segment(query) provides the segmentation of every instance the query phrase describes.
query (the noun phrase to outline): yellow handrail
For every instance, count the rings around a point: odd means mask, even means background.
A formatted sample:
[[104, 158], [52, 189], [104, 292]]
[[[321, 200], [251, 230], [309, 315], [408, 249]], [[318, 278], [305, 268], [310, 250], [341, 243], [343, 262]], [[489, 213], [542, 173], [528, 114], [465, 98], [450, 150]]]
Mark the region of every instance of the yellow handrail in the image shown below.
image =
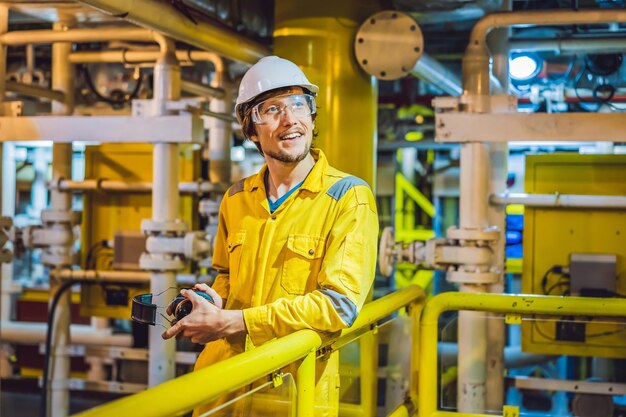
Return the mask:
[[437, 371], [438, 321], [442, 312], [463, 310], [506, 313], [550, 315], [593, 316], [614, 317], [626, 317], [626, 309], [624, 300], [611, 298], [564, 297], [535, 295], [508, 295], [458, 292], [447, 292], [436, 296], [429, 300], [423, 310], [420, 323], [419, 393], [418, 404], [419, 417], [474, 417], [485, 416], [480, 414], [456, 413], [437, 411]]
[[[182, 376], [144, 391], [77, 414], [82, 417], [134, 416], [138, 413], [146, 417], [154, 417], [180, 415], [199, 405], [207, 403], [301, 359], [306, 357], [298, 371], [297, 378], [298, 385], [297, 410], [306, 415], [305, 411], [313, 409], [311, 393], [314, 391], [315, 377], [313, 368], [315, 351], [323, 346], [332, 346], [336, 342], [343, 344], [346, 340], [355, 338], [367, 331], [371, 330], [377, 321], [408, 305], [423, 303], [424, 295], [422, 289], [416, 286], [411, 286], [365, 305], [352, 327], [343, 331], [338, 337], [323, 344], [319, 334], [311, 330], [301, 330], [205, 368]], [[413, 314], [414, 320], [418, 319], [419, 315]]]

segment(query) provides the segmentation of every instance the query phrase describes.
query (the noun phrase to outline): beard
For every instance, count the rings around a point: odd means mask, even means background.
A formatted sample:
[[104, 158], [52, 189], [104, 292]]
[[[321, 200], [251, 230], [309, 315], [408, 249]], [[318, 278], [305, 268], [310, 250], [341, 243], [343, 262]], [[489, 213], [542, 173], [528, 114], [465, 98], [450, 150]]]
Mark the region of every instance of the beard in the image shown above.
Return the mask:
[[264, 155], [278, 161], [285, 163], [297, 163], [305, 159], [309, 154], [312, 147], [312, 143], [309, 143], [305, 150], [301, 153], [296, 155], [292, 155], [282, 152], [277, 152], [261, 150]]

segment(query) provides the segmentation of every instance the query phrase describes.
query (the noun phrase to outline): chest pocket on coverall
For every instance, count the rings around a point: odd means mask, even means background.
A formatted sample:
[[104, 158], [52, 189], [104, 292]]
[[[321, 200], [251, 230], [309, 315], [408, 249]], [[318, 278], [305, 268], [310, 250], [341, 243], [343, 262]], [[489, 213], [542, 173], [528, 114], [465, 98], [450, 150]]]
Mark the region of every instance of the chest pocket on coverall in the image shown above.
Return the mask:
[[312, 274], [317, 275], [320, 269], [324, 253], [325, 239], [322, 237], [298, 234], [289, 234], [287, 242], [281, 280], [281, 284], [284, 290], [290, 294], [301, 295], [306, 293], [307, 286]]
[[242, 251], [242, 246], [245, 240], [246, 232], [245, 230], [243, 231], [239, 231], [231, 235], [227, 240], [227, 246], [229, 254], [229, 279], [233, 282], [237, 281], [239, 273]]

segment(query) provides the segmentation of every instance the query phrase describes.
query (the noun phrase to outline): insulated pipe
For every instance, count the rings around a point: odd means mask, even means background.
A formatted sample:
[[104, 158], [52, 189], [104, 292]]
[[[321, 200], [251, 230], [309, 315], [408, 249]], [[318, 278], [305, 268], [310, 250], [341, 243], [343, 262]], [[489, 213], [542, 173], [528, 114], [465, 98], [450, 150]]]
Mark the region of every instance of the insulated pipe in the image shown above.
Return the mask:
[[519, 52], [540, 51], [551, 51], [560, 55], [574, 55], [584, 53], [623, 53], [626, 49], [626, 38], [593, 37], [593, 38], [548, 39], [509, 39], [509, 51]]
[[460, 78], [455, 74], [429, 55], [424, 52], [415, 65], [411, 72], [416, 77], [443, 90], [446, 93], [452, 96], [460, 96], [463, 91]]
[[[74, 344], [98, 346], [99, 345], [131, 347], [133, 343], [132, 336], [128, 334], [113, 334], [111, 329], [95, 329], [91, 326], [74, 324], [70, 326], [71, 332], [70, 343]], [[47, 327], [45, 323], [6, 321], [0, 322], [0, 338], [3, 342], [26, 344], [37, 344], [45, 342]]]
[[[177, 143], [155, 143], [153, 150], [153, 182], [152, 205], [152, 221], [156, 223], [166, 223], [178, 220], [179, 197], [178, 190], [178, 181], [179, 147]], [[180, 67], [176, 58], [174, 42], [170, 41], [162, 44], [161, 54], [154, 68], [154, 99], [162, 115], [169, 114], [166, 105], [168, 101], [180, 99]], [[152, 387], [158, 385], [175, 377], [175, 366], [176, 344], [174, 339], [163, 340], [161, 336], [162, 330], [151, 326], [149, 333], [148, 385]], [[176, 285], [176, 272], [169, 270], [164, 271], [153, 271], [151, 277], [151, 293], [156, 294], [174, 293]]]
[[[51, 346], [52, 352], [46, 352], [50, 357], [50, 374], [51, 380], [49, 386], [50, 393], [47, 414], [54, 417], [65, 417], [69, 411], [69, 398], [68, 383], [70, 375], [70, 359], [67, 352], [67, 347], [70, 342], [70, 320], [71, 294], [67, 290], [60, 296], [53, 320], [54, 326]], [[73, 67], [68, 60], [68, 56], [71, 51], [72, 44], [68, 42], [57, 42], [52, 45], [52, 77], [51, 88], [67, 94], [64, 104], [57, 102], [52, 102], [52, 113], [58, 115], [71, 115], [73, 111], [73, 96], [74, 86]], [[53, 181], [62, 178], [71, 178], [72, 144], [53, 144], [52, 175]], [[72, 208], [71, 194], [56, 191], [52, 191], [50, 195], [50, 212], [69, 212]], [[61, 256], [73, 253], [71, 243], [67, 245], [50, 246], [46, 251], [50, 251], [51, 255]], [[50, 283], [50, 294], [55, 294], [64, 282], [52, 279]], [[67, 26], [63, 23], [53, 23], [53, 29], [59, 34], [67, 33]], [[65, 227], [70, 228], [66, 223]]]
[[124, 0], [81, 0], [80, 2], [116, 16], [121, 16], [125, 19], [136, 24], [165, 34], [169, 37], [189, 44], [201, 49], [210, 50], [222, 56], [251, 65], [263, 57], [270, 54], [270, 50], [264, 46], [247, 38], [232, 30], [209, 23], [201, 21], [194, 23], [172, 6], [164, 6], [162, 2], [157, 0], [135, 0], [131, 2]]
[[521, 204], [531, 207], [556, 207], [589, 208], [622, 209], [626, 208], [626, 197], [622, 196], [582, 195], [554, 194], [538, 194], [516, 193], [491, 194], [489, 201], [493, 205]]

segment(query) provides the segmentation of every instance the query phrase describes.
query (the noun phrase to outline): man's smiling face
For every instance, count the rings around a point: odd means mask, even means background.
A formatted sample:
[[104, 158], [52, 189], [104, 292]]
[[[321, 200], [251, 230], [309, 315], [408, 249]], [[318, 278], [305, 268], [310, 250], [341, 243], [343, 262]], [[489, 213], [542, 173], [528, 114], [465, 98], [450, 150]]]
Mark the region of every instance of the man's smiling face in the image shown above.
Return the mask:
[[264, 123], [255, 125], [257, 135], [253, 135], [249, 138], [259, 145], [265, 157], [274, 159], [284, 163], [297, 163], [303, 160], [309, 153], [312, 144], [314, 123], [310, 114], [304, 117], [299, 117], [294, 114], [291, 108], [283, 108], [286, 97], [296, 94], [306, 94], [302, 87], [292, 87], [262, 102], [263, 109], [276, 104], [282, 110], [275, 119]]

